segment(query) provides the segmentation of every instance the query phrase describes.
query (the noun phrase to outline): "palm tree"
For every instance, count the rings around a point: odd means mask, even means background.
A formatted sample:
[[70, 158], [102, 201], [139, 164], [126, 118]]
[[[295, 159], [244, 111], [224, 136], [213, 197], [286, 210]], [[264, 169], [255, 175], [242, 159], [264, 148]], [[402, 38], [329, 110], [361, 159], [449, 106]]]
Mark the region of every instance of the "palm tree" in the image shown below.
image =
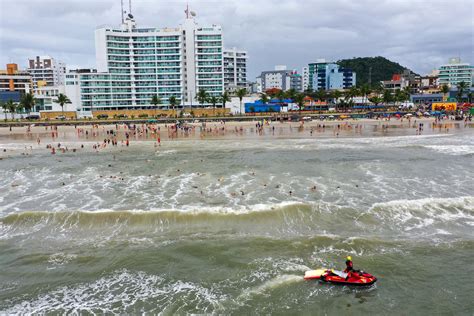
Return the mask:
[[224, 111], [224, 117], [225, 115], [225, 106], [227, 102], [231, 102], [231, 99], [229, 93], [226, 91], [224, 91], [220, 97], [220, 102], [222, 102], [222, 104]]
[[245, 96], [246, 96], [247, 92], [248, 91], [244, 88], [242, 88], [236, 91], [236, 95], [239, 99], [240, 103], [240, 114], [242, 114], [242, 101]]
[[375, 96], [368, 99], [368, 100], [374, 104], [376, 106], [382, 102], [384, 100], [381, 97]]
[[[327, 99], [327, 93], [324, 89], [320, 89], [316, 91], [314, 95], [315, 95], [315, 97], [318, 101], [322, 102]], [[319, 107], [319, 111], [321, 111], [321, 104]]]
[[457, 88], [458, 92], [457, 93], [457, 99], [458, 103], [461, 103], [462, 101], [463, 95], [466, 88], [468, 87], [466, 82], [462, 81], [458, 83]]
[[263, 104], [267, 104], [269, 102], [269, 98], [268, 98], [267, 94], [263, 93], [262, 92], [260, 96], [260, 100]]
[[151, 99], [150, 103], [154, 105], [155, 109], [155, 115], [156, 117], [156, 112], [158, 108], [158, 104], [159, 106], [162, 102], [160, 98], [156, 95], [154, 95]]
[[29, 93], [25, 93], [21, 98], [20, 103], [25, 110], [26, 110], [29, 114], [34, 107], [36, 102], [36, 100], [33, 94]]
[[360, 93], [364, 98], [363, 104], [367, 103], [367, 99], [368, 95], [372, 92], [370, 87], [368, 86], [370, 85], [364, 84], [360, 89]]
[[[169, 98], [169, 102], [174, 112], [176, 106], [180, 101], [174, 96], [172, 96]], [[175, 115], [177, 118], [177, 113]]]
[[211, 96], [207, 101], [213, 105], [213, 110], [214, 114], [213, 114], [215, 117], [215, 113], [216, 105], [219, 101], [219, 98], [215, 96]]
[[342, 94], [342, 92], [338, 90], [334, 90], [332, 93], [332, 97], [335, 105], [336, 111], [337, 112], [338, 99], [341, 98]]
[[389, 103], [393, 101], [393, 96], [391, 91], [389, 90], [385, 90], [383, 93], [382, 99], [386, 107], [388, 104]]
[[295, 101], [296, 97], [298, 94], [298, 92], [294, 89], [293, 88], [289, 89], [286, 93], [286, 96], [287, 98], [293, 100], [291, 101]]
[[301, 111], [302, 111], [304, 107], [304, 103], [305, 95], [302, 93], [297, 93], [294, 98], [293, 100], [298, 104], [300, 114], [301, 116]]
[[276, 94], [275, 96], [281, 104], [282, 102], [283, 104], [283, 102], [285, 98], [285, 92], [283, 90], [279, 90]]
[[472, 103], [472, 100], [473, 94], [474, 93], [470, 92], [467, 94], [468, 102], [471, 103]]
[[64, 94], [60, 93], [57, 98], [54, 102], [59, 104], [61, 106], [62, 110], [63, 113], [64, 111], [64, 106], [66, 103], [70, 104], [71, 102], [69, 98]]
[[6, 102], [0, 101], [1, 109], [2, 107], [5, 117], [5, 121], [7, 121], [7, 116], [8, 106]]
[[17, 104], [10, 99], [10, 100], [7, 101], [6, 106], [6, 107], [10, 113], [13, 121], [14, 119], [14, 114], [17, 109]]
[[208, 100], [209, 99], [209, 95], [207, 91], [203, 89], [200, 89], [196, 97], [196, 98], [201, 105], [201, 106], [205, 104]]
[[450, 89], [448, 86], [448, 85], [445, 84], [441, 86], [441, 92], [443, 93], [445, 101], [446, 100], [447, 100], [446, 94], [447, 95], [449, 93]]

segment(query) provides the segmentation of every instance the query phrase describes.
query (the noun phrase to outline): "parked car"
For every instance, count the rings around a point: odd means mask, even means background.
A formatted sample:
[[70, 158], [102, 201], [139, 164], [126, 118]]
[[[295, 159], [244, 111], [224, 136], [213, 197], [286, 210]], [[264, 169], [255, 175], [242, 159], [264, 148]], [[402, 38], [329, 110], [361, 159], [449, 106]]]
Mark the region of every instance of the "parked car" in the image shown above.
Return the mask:
[[99, 114], [98, 116], [97, 114], [97, 119], [108, 119], [108, 115], [106, 114]]
[[30, 120], [36, 120], [40, 119], [40, 115], [34, 114], [29, 114], [31, 115], [27, 115], [25, 118], [25, 119]]
[[55, 118], [57, 120], [64, 120], [67, 118], [63, 115], [60, 115]]

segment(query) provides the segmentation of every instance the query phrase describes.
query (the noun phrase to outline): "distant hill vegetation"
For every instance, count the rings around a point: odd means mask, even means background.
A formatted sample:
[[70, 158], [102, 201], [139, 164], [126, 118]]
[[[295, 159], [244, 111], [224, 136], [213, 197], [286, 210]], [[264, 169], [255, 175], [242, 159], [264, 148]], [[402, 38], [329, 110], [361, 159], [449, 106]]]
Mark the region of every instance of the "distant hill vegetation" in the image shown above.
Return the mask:
[[402, 73], [405, 69], [409, 69], [397, 63], [380, 56], [376, 57], [364, 57], [349, 59], [345, 59], [337, 61], [337, 65], [338, 64], [343, 67], [352, 69], [356, 74], [357, 87], [368, 83], [369, 79], [369, 70], [372, 66], [371, 79], [372, 85], [376, 84], [383, 80], [390, 80], [393, 74]]

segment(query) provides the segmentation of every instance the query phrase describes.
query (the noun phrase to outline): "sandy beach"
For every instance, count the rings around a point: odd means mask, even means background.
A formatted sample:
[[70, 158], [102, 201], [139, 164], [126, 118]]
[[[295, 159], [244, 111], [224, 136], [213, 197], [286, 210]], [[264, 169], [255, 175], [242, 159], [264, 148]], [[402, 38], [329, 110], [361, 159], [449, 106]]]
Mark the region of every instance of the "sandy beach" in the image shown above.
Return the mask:
[[249, 138], [253, 139], [306, 138], [331, 138], [418, 135], [428, 135], [454, 133], [458, 133], [474, 127], [474, 123], [450, 120], [438, 121], [432, 118], [402, 119], [381, 120], [369, 119], [334, 121], [321, 121], [317, 120], [302, 122], [268, 122], [263, 120], [242, 122], [224, 122], [188, 123], [176, 128], [175, 124], [142, 124], [80, 125], [74, 126], [68, 125], [40, 126], [6, 127], [0, 128], [0, 156], [22, 149], [20, 144], [24, 144], [29, 149], [39, 149], [49, 147], [78, 150], [85, 149], [103, 150], [115, 146], [120, 147], [129, 146], [136, 142], [155, 142], [157, 146], [165, 146], [167, 142], [185, 140], [204, 140]]

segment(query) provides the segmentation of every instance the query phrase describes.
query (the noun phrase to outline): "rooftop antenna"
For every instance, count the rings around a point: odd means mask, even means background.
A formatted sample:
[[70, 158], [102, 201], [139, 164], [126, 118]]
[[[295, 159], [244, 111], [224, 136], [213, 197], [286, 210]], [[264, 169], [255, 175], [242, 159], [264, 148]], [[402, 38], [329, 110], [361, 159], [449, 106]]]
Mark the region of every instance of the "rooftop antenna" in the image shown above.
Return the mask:
[[132, 7], [131, 0], [129, 0], [129, 13], [132, 14]]
[[123, 5], [124, 7], [123, 0], [121, 0], [121, 20], [123, 25], [124, 21], [124, 10]]
[[187, 6], [185, 11], [186, 15], [186, 18], [189, 19], [189, 13], [190, 15], [189, 7], [189, 3], [187, 3]]

